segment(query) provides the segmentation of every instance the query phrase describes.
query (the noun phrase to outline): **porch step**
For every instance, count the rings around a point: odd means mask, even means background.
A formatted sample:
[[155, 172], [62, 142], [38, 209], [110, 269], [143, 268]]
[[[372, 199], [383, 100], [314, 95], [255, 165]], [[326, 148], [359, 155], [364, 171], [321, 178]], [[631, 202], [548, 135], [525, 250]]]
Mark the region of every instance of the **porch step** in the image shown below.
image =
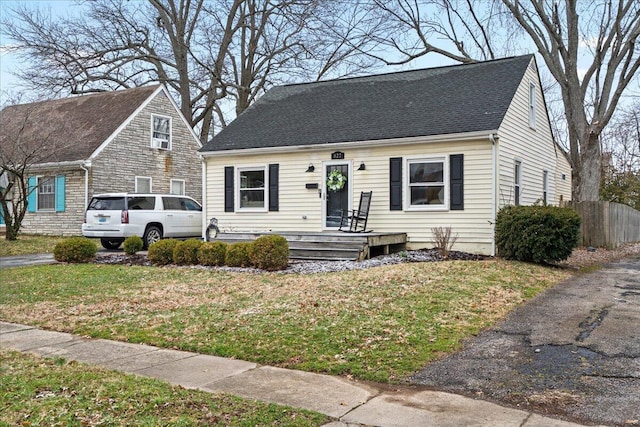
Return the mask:
[[289, 242], [290, 259], [305, 260], [361, 260], [369, 257], [369, 233], [349, 233], [335, 232], [331, 233], [273, 232], [256, 233], [250, 232], [221, 232], [216, 236], [216, 240], [225, 242], [229, 244], [240, 242], [252, 241], [265, 234], [277, 234], [283, 236]]

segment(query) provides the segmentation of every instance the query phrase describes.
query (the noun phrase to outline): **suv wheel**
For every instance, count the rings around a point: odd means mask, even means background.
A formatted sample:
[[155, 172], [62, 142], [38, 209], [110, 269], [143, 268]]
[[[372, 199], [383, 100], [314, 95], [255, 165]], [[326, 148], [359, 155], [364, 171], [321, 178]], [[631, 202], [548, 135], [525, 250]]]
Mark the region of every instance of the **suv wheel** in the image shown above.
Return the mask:
[[148, 226], [144, 234], [143, 239], [145, 248], [148, 248], [152, 244], [162, 239], [162, 233], [160, 229], [156, 226]]
[[117, 239], [101, 238], [100, 240], [102, 245], [105, 249], [112, 250], [118, 249], [122, 243], [124, 239]]

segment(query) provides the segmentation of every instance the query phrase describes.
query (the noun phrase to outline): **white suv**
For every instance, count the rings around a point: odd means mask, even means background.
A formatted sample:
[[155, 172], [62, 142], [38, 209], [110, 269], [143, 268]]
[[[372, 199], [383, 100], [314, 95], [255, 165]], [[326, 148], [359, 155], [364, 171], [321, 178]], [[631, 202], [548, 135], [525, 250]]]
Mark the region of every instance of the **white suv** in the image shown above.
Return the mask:
[[94, 195], [86, 211], [82, 231], [83, 236], [93, 238], [100, 238], [103, 246], [107, 249], [117, 249], [127, 237], [136, 235], [142, 237], [145, 248], [165, 237], [201, 237], [203, 228], [202, 217], [202, 208], [199, 203], [190, 197], [167, 194], [110, 193]]

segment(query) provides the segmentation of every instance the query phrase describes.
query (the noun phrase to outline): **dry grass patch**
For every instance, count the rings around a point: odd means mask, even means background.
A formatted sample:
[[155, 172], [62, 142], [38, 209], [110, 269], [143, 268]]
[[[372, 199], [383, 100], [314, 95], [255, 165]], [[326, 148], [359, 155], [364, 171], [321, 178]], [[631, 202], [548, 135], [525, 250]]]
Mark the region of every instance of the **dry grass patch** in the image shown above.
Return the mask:
[[459, 347], [461, 340], [494, 323], [520, 303], [568, 276], [567, 272], [526, 264], [491, 260], [480, 262], [466, 261], [404, 264], [353, 271], [310, 275], [233, 273], [193, 268], [170, 268], [62, 265], [11, 270], [1, 286], [0, 319], [97, 337], [150, 344], [242, 359], [270, 365], [352, 376], [369, 380], [399, 382], [429, 361]]

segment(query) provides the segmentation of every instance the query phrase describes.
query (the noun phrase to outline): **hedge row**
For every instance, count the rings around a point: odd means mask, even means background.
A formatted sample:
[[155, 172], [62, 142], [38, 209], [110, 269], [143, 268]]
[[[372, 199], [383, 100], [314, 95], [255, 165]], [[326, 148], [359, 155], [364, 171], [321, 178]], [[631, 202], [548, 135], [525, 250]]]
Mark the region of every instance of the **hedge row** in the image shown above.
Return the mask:
[[170, 239], [162, 240], [151, 245], [148, 250], [148, 260], [155, 265], [166, 265], [170, 264], [185, 265], [194, 265], [244, 267], [254, 267], [269, 271], [283, 270], [288, 266], [289, 252], [288, 243], [284, 237], [277, 235], [264, 235], [252, 242], [244, 242], [229, 244], [222, 242], [204, 242], [193, 239], [182, 241]]

